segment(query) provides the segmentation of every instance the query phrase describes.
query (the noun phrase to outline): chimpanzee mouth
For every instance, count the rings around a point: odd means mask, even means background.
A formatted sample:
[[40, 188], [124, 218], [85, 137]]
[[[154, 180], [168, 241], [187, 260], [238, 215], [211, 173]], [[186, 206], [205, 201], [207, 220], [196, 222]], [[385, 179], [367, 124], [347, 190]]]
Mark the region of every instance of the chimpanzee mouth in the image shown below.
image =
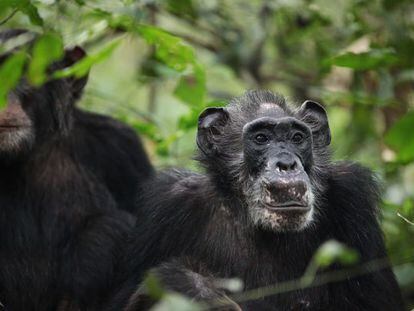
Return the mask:
[[302, 202], [288, 201], [290, 202], [278, 203], [265, 203], [265, 207], [268, 209], [272, 211], [279, 212], [306, 212], [310, 210], [311, 208], [306, 204]]
[[30, 127], [30, 124], [26, 124], [22, 123], [23, 124], [6, 123], [2, 124], [0, 122], [0, 131], [11, 131]]
[[265, 208], [273, 212], [308, 212], [311, 208], [309, 203], [308, 192], [308, 187], [306, 182], [297, 180], [286, 180], [282, 181], [277, 181], [269, 185], [268, 183], [266, 186], [265, 193], [263, 203]]

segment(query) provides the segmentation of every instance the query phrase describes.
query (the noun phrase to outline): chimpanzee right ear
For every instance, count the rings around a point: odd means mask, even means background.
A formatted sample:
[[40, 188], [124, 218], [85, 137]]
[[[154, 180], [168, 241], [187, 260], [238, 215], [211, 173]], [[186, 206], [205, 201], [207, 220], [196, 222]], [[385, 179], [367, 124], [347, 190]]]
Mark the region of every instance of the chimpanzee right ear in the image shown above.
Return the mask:
[[299, 109], [298, 114], [300, 118], [303, 122], [307, 123], [311, 129], [314, 142], [320, 145], [325, 146], [329, 145], [331, 141], [331, 134], [326, 111], [323, 106], [316, 102], [310, 100], [306, 100]]
[[199, 115], [198, 123], [197, 144], [199, 148], [204, 154], [209, 155], [213, 154], [217, 152], [217, 147], [215, 143], [217, 139], [223, 132], [223, 128], [226, 124], [229, 118], [228, 111], [224, 108], [207, 108]]
[[[63, 61], [64, 67], [69, 67], [73, 65], [84, 58], [87, 54], [86, 53], [81, 47], [77, 46], [74, 46], [76, 47], [70, 49], [66, 49]], [[69, 82], [71, 83], [71, 89], [73, 98], [78, 99], [81, 95], [86, 84], [88, 80], [88, 74], [83, 77], [79, 78], [74, 77], [70, 78]]]

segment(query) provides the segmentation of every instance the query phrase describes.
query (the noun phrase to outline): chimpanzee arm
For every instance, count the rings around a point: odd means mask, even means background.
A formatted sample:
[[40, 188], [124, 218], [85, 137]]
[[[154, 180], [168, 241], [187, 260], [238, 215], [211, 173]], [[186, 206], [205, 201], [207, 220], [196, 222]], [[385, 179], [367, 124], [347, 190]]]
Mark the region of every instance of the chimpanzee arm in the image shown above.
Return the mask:
[[115, 269], [121, 249], [121, 244], [125, 240], [135, 221], [130, 215], [121, 211], [115, 211], [112, 213], [106, 213], [102, 215], [94, 215], [84, 221], [74, 237], [68, 242], [62, 254], [61, 280], [65, 280], [66, 284], [62, 284], [71, 303], [77, 305], [81, 308], [92, 305], [99, 306], [102, 301], [91, 301], [91, 297], [95, 297], [98, 299], [104, 299], [112, 285]]
[[145, 151], [144, 147], [140, 139], [133, 129], [111, 118], [84, 111], [75, 110], [75, 114], [76, 126], [74, 130], [73, 137], [74, 142], [78, 145], [77, 151], [82, 161], [99, 179], [103, 181], [115, 199], [119, 208], [130, 212], [134, 212], [136, 207], [135, 200], [138, 188], [144, 183], [154, 174], [154, 170]]
[[[191, 259], [182, 257], [182, 258], [170, 260], [149, 271], [149, 274], [156, 278], [164, 290], [169, 291], [176, 292], [190, 298], [203, 303], [210, 304], [211, 310], [233, 310], [231, 311], [241, 310], [239, 306], [227, 296], [225, 291], [217, 283], [214, 279], [204, 267], [191, 261]], [[149, 310], [156, 302], [149, 295], [146, 288], [145, 283], [142, 283], [130, 297], [125, 311]]]
[[[345, 282], [334, 284], [330, 287], [331, 294], [329, 295], [336, 303], [340, 302], [354, 310], [403, 310], [403, 304], [398, 285], [390, 268], [387, 264], [387, 257], [381, 229], [378, 221], [379, 211], [378, 207], [379, 199], [379, 190], [377, 181], [370, 171], [358, 165], [352, 164], [340, 164], [332, 167], [328, 187], [328, 200], [330, 209], [326, 211], [329, 221], [326, 225], [335, 233], [334, 238], [358, 251], [360, 258], [358, 272], [361, 276], [354, 277]], [[370, 272], [371, 267], [374, 271]]]
[[[210, 210], [205, 208], [206, 197], [204, 199], [202, 189], [208, 192], [205, 180], [200, 175], [181, 171], [171, 171], [161, 173], [146, 185], [145, 196], [141, 198], [137, 224], [123, 257], [121, 267], [122, 271], [119, 278], [120, 287], [111, 301], [108, 310], [119, 310], [121, 305], [126, 307], [126, 303], [142, 281], [145, 273], [151, 268], [176, 257], [180, 257], [191, 252], [208, 222]], [[211, 207], [215, 202], [210, 199]]]

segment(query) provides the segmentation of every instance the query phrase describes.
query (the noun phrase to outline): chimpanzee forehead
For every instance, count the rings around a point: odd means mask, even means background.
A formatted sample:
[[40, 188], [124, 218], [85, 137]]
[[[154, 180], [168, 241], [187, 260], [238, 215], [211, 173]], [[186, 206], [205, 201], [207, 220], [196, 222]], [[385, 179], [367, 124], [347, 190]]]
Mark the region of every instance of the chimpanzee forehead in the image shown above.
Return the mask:
[[279, 118], [289, 116], [289, 114], [281, 107], [278, 104], [274, 103], [269, 103], [265, 102], [260, 104], [258, 109], [257, 112], [257, 117], [268, 117]]

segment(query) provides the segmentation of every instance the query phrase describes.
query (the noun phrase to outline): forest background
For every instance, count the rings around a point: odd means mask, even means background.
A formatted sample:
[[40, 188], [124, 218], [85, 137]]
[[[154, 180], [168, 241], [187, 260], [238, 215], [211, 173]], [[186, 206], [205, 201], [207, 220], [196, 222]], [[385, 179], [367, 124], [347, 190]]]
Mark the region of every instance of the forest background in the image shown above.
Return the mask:
[[[27, 75], [30, 82], [38, 86], [46, 81], [45, 68], [60, 57], [64, 46], [81, 45], [87, 50], [89, 56], [76, 66], [60, 72], [60, 76], [83, 75], [90, 70], [89, 82], [80, 105], [85, 109], [110, 115], [134, 127], [143, 139], [153, 161], [158, 167], [177, 166], [198, 169], [196, 162], [190, 161], [195, 153], [195, 134], [198, 115], [205, 107], [223, 105], [232, 97], [241, 95], [246, 89], [267, 89], [281, 93], [296, 105], [307, 99], [319, 101], [327, 107], [333, 136], [332, 149], [334, 159], [358, 161], [373, 169], [383, 181], [382, 224], [391, 261], [408, 305], [414, 308], [414, 2], [407, 0], [279, 0], [272, 1], [252, 0], [136, 0], [0, 0], [0, 29], [25, 28], [41, 34], [30, 56], [19, 54], [0, 68], [0, 107], [5, 104], [6, 95], [22, 75]], [[1, 46], [1, 53], [13, 46]], [[24, 65], [29, 63], [29, 71], [23, 72]]]

